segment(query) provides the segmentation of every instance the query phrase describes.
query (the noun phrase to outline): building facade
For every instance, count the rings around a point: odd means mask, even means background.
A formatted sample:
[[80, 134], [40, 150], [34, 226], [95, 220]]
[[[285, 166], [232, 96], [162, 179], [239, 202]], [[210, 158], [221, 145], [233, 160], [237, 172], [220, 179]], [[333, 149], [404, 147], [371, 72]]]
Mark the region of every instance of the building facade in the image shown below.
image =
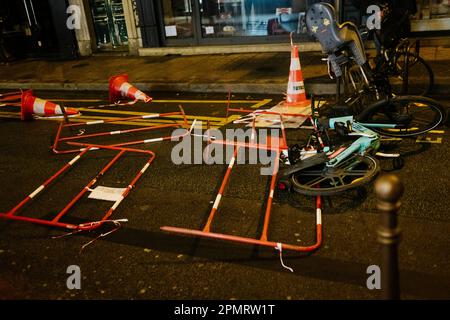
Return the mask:
[[[201, 46], [222, 45], [243, 45], [281, 43], [286, 43], [290, 33], [294, 32], [299, 42], [314, 41], [306, 34], [305, 13], [312, 4], [321, 0], [70, 0], [70, 2], [83, 5], [85, 12], [84, 16], [92, 22], [95, 32], [89, 35], [96, 38], [93, 50], [115, 50], [121, 46], [128, 47], [128, 51], [133, 54], [139, 53], [144, 48]], [[416, 0], [417, 12], [412, 19], [412, 31], [419, 36], [445, 36], [450, 34], [450, 0]], [[371, 1], [337, 0], [325, 0], [335, 7], [340, 21], [352, 21], [359, 25], [364, 24], [368, 16], [365, 10]]]

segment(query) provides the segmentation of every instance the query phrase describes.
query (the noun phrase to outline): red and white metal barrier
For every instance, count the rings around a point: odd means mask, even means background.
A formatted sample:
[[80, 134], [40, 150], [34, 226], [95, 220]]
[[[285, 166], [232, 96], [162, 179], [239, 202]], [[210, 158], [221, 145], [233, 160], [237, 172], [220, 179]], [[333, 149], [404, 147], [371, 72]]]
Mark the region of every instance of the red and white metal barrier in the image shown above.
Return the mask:
[[17, 92], [11, 92], [0, 94], [0, 107], [5, 106], [21, 106], [21, 102], [20, 102], [22, 94], [21, 90]]
[[[155, 114], [151, 114], [136, 116], [121, 118], [113, 118], [106, 120], [99, 120], [82, 123], [68, 123], [60, 122], [52, 148], [53, 152], [57, 154], [80, 152], [80, 148], [65, 150], [59, 148], [61, 142], [71, 142], [82, 139], [124, 134], [149, 131], [170, 128], [180, 128], [187, 129], [185, 133], [180, 135], [179, 138], [189, 134], [189, 127], [186, 115], [182, 106], [179, 106], [180, 111], [174, 112]], [[111, 131], [87, 134], [85, 134], [85, 128], [95, 125], [143, 119], [151, 119], [167, 117], [181, 115], [183, 118], [183, 124], [178, 123], [158, 125], [132, 129]], [[112, 145], [117, 147], [122, 146], [127, 146], [139, 144], [158, 142], [166, 140], [170, 140], [172, 137], [171, 135], [149, 139], [137, 140], [122, 143], [112, 144]], [[61, 137], [62, 131], [67, 128], [70, 129], [78, 129], [83, 128], [83, 134], [65, 137]]]
[[[81, 153], [76, 156], [42, 184], [12, 209], [5, 213], [0, 213], [0, 218], [26, 222], [68, 229], [76, 231], [80, 231], [96, 229], [105, 223], [112, 222], [108, 219], [134, 187], [137, 182], [154, 160], [155, 155], [152, 151], [126, 148], [120, 147], [89, 144], [84, 144], [71, 142], [71, 144], [83, 147]], [[118, 152], [108, 164], [64, 207], [54, 218], [49, 220], [24, 216], [19, 215], [20, 210], [45, 190], [59, 177], [71, 168], [89, 151], [99, 149], [113, 150]], [[125, 153], [138, 153], [148, 155], [149, 157], [145, 164], [126, 187], [119, 197], [107, 211], [101, 220], [89, 222], [77, 225], [69, 223], [62, 222], [61, 219], [75, 205], [98, 181]]]
[[[259, 144], [254, 142], [253, 135], [249, 143], [224, 140], [218, 140], [210, 138], [208, 142], [211, 144], [234, 145], [234, 153], [231, 159], [217, 195], [214, 202], [207, 221], [202, 230], [191, 229], [168, 226], [161, 227], [161, 230], [174, 233], [229, 241], [246, 244], [258, 245], [275, 248], [281, 252], [283, 249], [301, 252], [309, 252], [317, 249], [321, 246], [322, 240], [321, 196], [316, 197], [316, 240], [314, 244], [309, 246], [301, 246], [273, 241], [268, 241], [268, 234], [272, 205], [279, 165], [279, 161], [280, 153], [288, 148], [284, 131], [283, 120], [283, 115], [279, 114], [281, 124], [282, 138], [278, 138], [278, 143], [273, 143], [274, 139], [268, 136], [266, 144]], [[211, 232], [211, 227], [227, 185], [240, 148], [252, 148], [268, 150], [275, 152], [275, 162], [273, 171], [271, 177], [270, 189], [266, 204], [266, 208], [264, 218], [264, 223], [261, 235], [259, 239], [220, 233]]]

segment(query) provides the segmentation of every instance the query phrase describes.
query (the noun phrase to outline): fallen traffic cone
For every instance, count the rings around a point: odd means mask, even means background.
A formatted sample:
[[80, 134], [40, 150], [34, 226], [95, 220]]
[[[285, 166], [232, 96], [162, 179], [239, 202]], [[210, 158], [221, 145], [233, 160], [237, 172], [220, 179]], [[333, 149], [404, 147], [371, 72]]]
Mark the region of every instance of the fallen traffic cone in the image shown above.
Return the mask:
[[152, 101], [152, 98], [147, 95], [133, 86], [128, 82], [128, 74], [120, 74], [122, 75], [117, 75], [110, 78], [109, 85], [109, 98], [111, 103], [116, 103], [122, 98], [127, 97], [134, 100], [133, 102], [127, 104], [132, 104], [138, 101], [142, 101], [146, 103]]
[[[21, 120], [30, 120], [33, 118], [33, 114], [44, 117], [59, 116], [64, 115], [63, 108], [59, 105], [49, 101], [35, 97], [33, 94], [32, 90], [27, 90], [22, 93], [21, 98]], [[71, 108], [64, 108], [65, 112], [68, 116], [75, 115], [79, 114], [78, 110]]]
[[306, 93], [303, 78], [298, 51], [298, 47], [291, 42], [291, 48], [292, 46], [291, 55], [291, 60], [289, 76], [286, 101], [285, 100], [285, 105], [289, 106], [300, 105], [305, 105], [311, 103], [306, 98]]

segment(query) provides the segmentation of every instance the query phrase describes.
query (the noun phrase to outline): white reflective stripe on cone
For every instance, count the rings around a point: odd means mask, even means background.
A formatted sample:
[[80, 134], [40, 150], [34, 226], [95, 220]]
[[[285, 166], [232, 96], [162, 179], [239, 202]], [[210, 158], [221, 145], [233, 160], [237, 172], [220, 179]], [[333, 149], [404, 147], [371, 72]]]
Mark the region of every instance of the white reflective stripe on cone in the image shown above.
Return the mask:
[[33, 106], [33, 112], [36, 114], [41, 115], [45, 115], [45, 106], [46, 100], [44, 100], [39, 98], [35, 98], [35, 100]]
[[145, 95], [142, 91], [138, 90], [137, 91], [135, 94], [135, 99], [138, 99], [145, 100]]
[[290, 94], [297, 94], [304, 93], [305, 91], [304, 86], [304, 82], [302, 81], [298, 82], [289, 82], [288, 84], [288, 88], [287, 93]]
[[124, 82], [120, 87], [119, 91], [123, 94], [121, 95], [125, 97], [128, 93], [128, 90], [133, 86], [127, 82]]
[[292, 58], [291, 60], [290, 69], [291, 71], [300, 70], [301, 70], [300, 60], [297, 58]]

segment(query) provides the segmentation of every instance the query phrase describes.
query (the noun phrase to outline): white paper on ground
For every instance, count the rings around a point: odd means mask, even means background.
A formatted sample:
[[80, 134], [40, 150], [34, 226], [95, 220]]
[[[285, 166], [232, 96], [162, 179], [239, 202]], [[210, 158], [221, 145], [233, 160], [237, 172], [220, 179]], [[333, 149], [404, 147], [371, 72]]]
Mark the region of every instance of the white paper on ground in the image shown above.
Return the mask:
[[109, 201], [113, 201], [114, 202], [120, 200], [122, 197], [123, 192], [127, 189], [125, 188], [114, 188], [101, 186], [97, 186], [96, 188], [92, 190], [88, 198], [93, 199]]

